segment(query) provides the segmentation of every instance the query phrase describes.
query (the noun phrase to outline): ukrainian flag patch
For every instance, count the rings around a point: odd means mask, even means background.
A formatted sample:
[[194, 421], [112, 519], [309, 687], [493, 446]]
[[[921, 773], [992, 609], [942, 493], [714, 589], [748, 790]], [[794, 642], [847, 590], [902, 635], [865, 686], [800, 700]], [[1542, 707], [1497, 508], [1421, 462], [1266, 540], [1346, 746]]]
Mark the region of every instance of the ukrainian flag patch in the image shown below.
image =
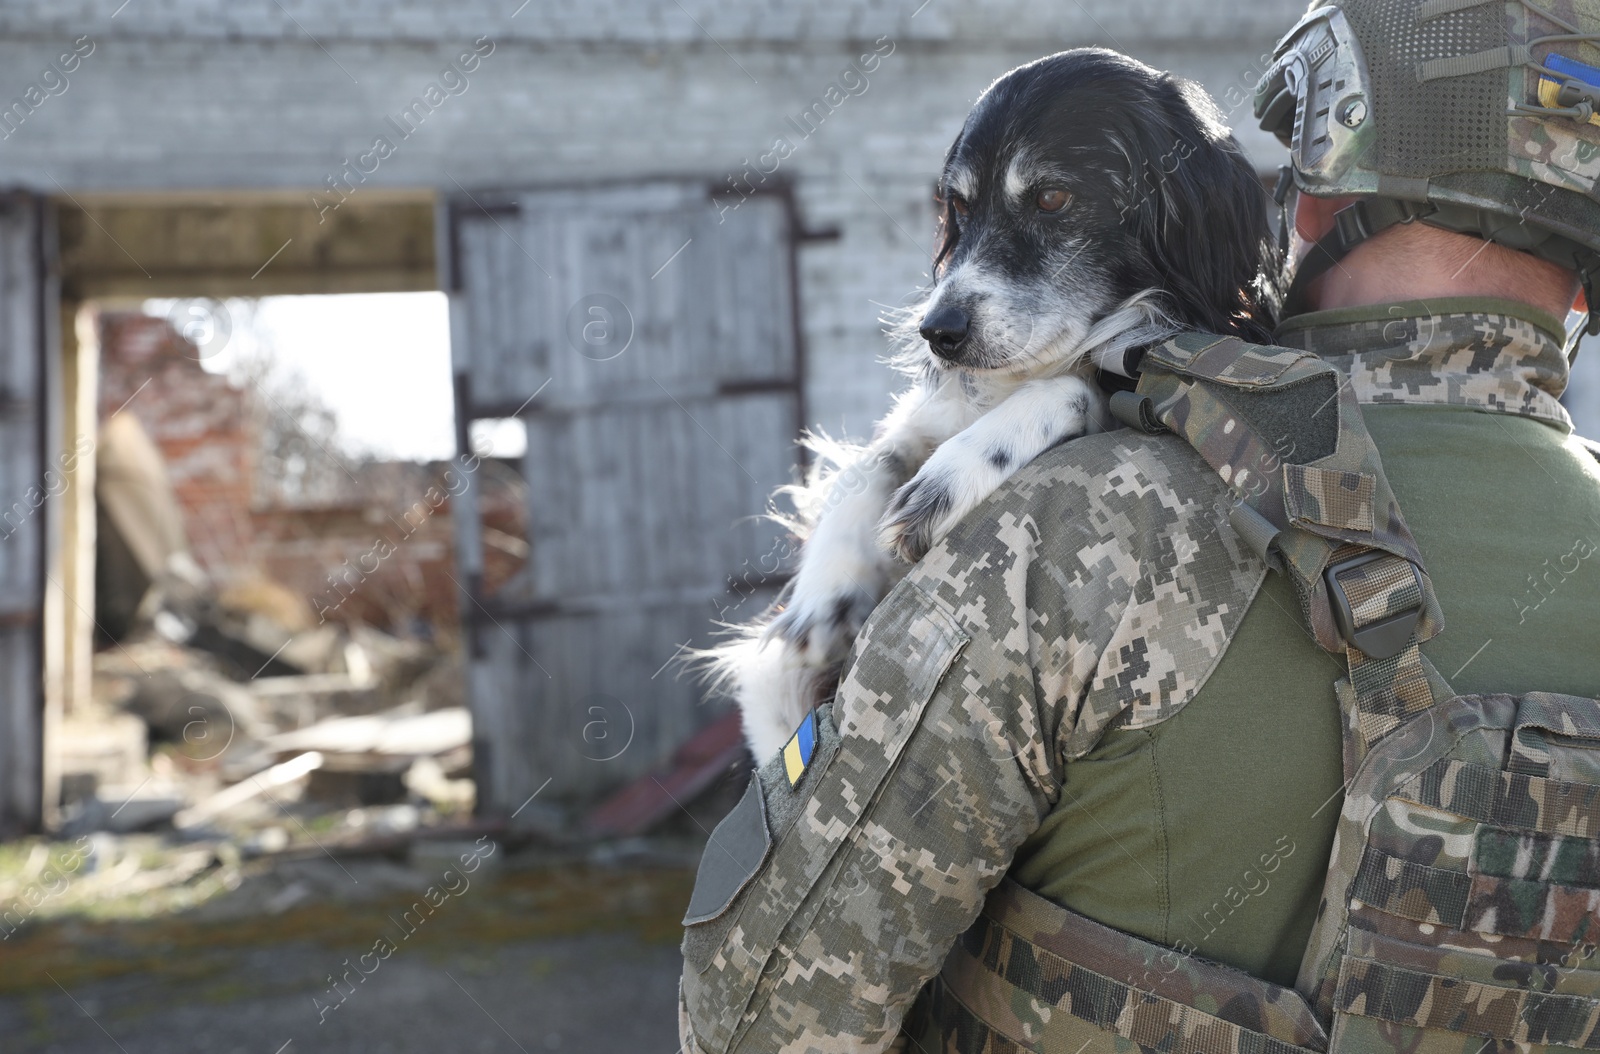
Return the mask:
[[[1570, 80], [1600, 91], [1600, 69], [1556, 54], [1545, 56], [1543, 65]], [[1541, 105], [1552, 108], [1561, 108], [1560, 95], [1562, 84], [1547, 74], [1541, 76], [1538, 86], [1538, 97]], [[1600, 112], [1589, 118], [1589, 124], [1600, 125]]]
[[815, 712], [807, 714], [783, 750], [785, 768], [791, 787], [797, 785], [804, 773], [813, 755], [817, 739]]

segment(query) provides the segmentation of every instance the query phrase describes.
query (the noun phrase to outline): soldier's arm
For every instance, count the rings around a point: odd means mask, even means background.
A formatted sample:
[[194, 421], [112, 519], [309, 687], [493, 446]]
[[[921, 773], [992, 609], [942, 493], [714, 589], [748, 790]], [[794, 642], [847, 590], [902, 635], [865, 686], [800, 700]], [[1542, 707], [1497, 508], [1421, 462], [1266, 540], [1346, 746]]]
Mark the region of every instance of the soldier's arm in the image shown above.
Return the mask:
[[794, 742], [795, 780], [784, 756], [770, 761], [707, 848], [686, 925], [682, 1028], [687, 1051], [728, 1054], [882, 1051], [889, 1046], [905, 1012], [1058, 796], [1066, 764], [1090, 750], [1113, 721], [1157, 721], [1190, 698], [1216, 659], [1267, 571], [1217, 519], [1222, 482], [1182, 441], [1121, 431], [1072, 442], [1037, 459], [931, 551], [872, 613], [834, 703], [819, 711], [810, 757]]
[[746, 797], [708, 845], [686, 929], [682, 1025], [687, 1051], [883, 1051], [892, 1043], [907, 1009], [1008, 867], [1017, 846], [1034, 831], [1058, 795], [1053, 708], [1041, 707], [1027, 614], [1005, 587], [989, 581], [985, 620], [960, 619], [913, 576], [879, 607], [858, 641], [852, 665], [833, 704], [817, 712], [816, 724], [761, 770]]

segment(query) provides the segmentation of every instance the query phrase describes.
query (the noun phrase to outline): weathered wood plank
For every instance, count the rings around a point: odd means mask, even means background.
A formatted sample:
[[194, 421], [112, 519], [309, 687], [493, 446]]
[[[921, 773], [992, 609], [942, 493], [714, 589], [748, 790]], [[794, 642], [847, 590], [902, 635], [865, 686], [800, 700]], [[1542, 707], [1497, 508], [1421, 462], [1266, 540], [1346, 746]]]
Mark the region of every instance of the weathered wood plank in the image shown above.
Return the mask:
[[41, 328], [58, 308], [44, 302], [49, 287], [40, 253], [44, 203], [25, 194], [0, 197], [0, 838], [38, 828], [40, 818], [42, 782], [43, 650], [41, 640], [44, 550], [51, 510], [45, 501], [50, 485], [45, 478], [45, 433], [41, 426], [45, 335]]
[[[551, 799], [591, 798], [667, 759], [676, 745], [714, 715], [693, 681], [662, 667], [683, 644], [709, 644], [715, 615], [733, 604], [758, 605], [771, 594], [747, 583], [773, 570], [780, 529], [757, 518], [772, 488], [793, 478], [799, 377], [791, 287], [788, 213], [781, 200], [752, 200], [722, 223], [702, 186], [665, 183], [589, 191], [529, 192], [515, 196], [515, 216], [487, 217], [458, 210], [456, 236], [464, 287], [451, 301], [472, 346], [456, 350], [457, 362], [470, 370], [475, 402], [499, 413], [538, 394], [524, 412], [529, 444], [520, 469], [527, 480], [532, 571], [491, 601], [498, 621], [477, 627], [483, 654], [473, 662], [471, 690], [483, 770], [479, 792], [486, 812], [509, 813], [550, 778]], [[631, 323], [632, 340], [620, 354], [574, 340], [568, 313], [598, 294], [622, 303], [625, 317], [580, 315], [578, 322]], [[757, 390], [723, 389], [763, 381]]]

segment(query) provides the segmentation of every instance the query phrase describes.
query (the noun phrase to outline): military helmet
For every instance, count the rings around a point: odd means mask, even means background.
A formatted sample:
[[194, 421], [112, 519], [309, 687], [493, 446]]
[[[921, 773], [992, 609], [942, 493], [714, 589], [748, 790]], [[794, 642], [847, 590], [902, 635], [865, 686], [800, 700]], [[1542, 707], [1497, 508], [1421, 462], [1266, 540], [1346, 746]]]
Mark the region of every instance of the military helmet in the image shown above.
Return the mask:
[[1391, 225], [1415, 220], [1488, 239], [1579, 271], [1589, 296], [1591, 333], [1600, 317], [1590, 277], [1600, 269], [1600, 0], [1313, 0], [1313, 6], [1280, 41], [1255, 94], [1255, 117], [1289, 148], [1291, 157], [1276, 196], [1281, 207], [1289, 184], [1312, 196], [1358, 196], [1357, 204], [1341, 211], [1334, 230], [1301, 265], [1289, 297], [1366, 238]]

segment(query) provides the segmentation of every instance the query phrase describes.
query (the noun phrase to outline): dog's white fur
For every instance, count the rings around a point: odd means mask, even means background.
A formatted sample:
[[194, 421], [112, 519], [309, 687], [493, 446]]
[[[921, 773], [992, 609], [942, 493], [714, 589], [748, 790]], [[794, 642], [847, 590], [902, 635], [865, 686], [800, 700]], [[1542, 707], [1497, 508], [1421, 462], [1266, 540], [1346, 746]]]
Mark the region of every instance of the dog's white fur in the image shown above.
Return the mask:
[[[803, 542], [795, 575], [773, 609], [718, 648], [696, 654], [741, 707], [747, 737], [758, 763], [780, 750], [809, 709], [826, 697], [867, 614], [908, 569], [1019, 468], [1053, 445], [1100, 428], [1106, 410], [1092, 370], [1126, 372], [1129, 351], [1154, 345], [1184, 328], [1263, 335], [1271, 311], [1271, 253], [1258, 181], [1204, 90], [1101, 49], [1077, 49], [1017, 68], [985, 92], [946, 158], [940, 181], [943, 241], [933, 262], [935, 282], [921, 303], [900, 312], [891, 333], [902, 347], [891, 362], [913, 379], [865, 446], [852, 447], [811, 436], [817, 466], [804, 485], [785, 489], [796, 511], [783, 519]], [[1069, 107], [1065, 92], [1086, 92]], [[1140, 113], [1154, 123], [1133, 128]]]
[[[1017, 470], [1052, 445], [1099, 428], [1104, 417], [1102, 396], [1089, 375], [1094, 362], [1120, 362], [1123, 351], [1163, 339], [1175, 330], [1150, 293], [1139, 293], [1091, 324], [1087, 312], [1056, 300], [1023, 331], [1013, 321], [1014, 290], [992, 288], [996, 278], [966, 264], [944, 274], [924, 304], [901, 313], [897, 334], [906, 347], [895, 363], [918, 378], [877, 425], [872, 443], [850, 447], [817, 436], [807, 437], [817, 464], [805, 485], [786, 489], [797, 511], [785, 521], [804, 541], [796, 573], [783, 608], [765, 623], [741, 628], [733, 640], [707, 653], [715, 681], [737, 698], [747, 739], [758, 763], [780, 751], [851, 644], [869, 611], [916, 560]], [[965, 300], [991, 306], [974, 312], [973, 327], [985, 327], [988, 341], [1006, 346], [1005, 366], [972, 370], [938, 361], [916, 334], [917, 322], [955, 288]]]

